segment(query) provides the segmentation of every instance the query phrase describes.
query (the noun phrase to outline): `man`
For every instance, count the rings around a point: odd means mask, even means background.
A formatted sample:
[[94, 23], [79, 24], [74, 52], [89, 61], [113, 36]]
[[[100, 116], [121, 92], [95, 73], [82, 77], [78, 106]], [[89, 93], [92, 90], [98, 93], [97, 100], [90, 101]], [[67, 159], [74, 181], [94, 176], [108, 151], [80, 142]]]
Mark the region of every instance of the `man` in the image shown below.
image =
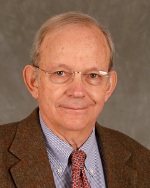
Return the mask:
[[[71, 187], [114, 188], [146, 188], [150, 187], [150, 158], [149, 151], [132, 139], [116, 131], [102, 127], [96, 123], [96, 118], [101, 112], [105, 103], [112, 93], [115, 88], [117, 81], [117, 77], [116, 73], [112, 68], [112, 57], [114, 49], [110, 35], [91, 17], [82, 13], [68, 12], [54, 17], [47, 21], [40, 29], [37, 34], [33, 45], [32, 54], [32, 65], [27, 65], [23, 71], [24, 79], [28, 89], [34, 98], [38, 99], [38, 108], [28, 117], [20, 122], [9, 124], [4, 126], [0, 126], [0, 142], [1, 146], [0, 155], [0, 184], [2, 188], [6, 187], [29, 188], [67, 188]], [[80, 163], [78, 166], [78, 159]]]

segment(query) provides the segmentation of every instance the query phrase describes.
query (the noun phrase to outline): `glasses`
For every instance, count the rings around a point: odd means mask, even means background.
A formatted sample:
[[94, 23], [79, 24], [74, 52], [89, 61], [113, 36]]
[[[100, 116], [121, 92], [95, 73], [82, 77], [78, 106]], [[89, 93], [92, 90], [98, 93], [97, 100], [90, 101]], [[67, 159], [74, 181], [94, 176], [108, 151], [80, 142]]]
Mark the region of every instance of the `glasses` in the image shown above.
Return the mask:
[[75, 74], [80, 74], [83, 82], [92, 85], [102, 85], [109, 76], [109, 72], [101, 71], [89, 71], [84, 73], [82, 72], [77, 72], [73, 70], [65, 70], [61, 69], [53, 72], [47, 71], [35, 65], [32, 66], [42, 71], [48, 76], [49, 80], [56, 84], [71, 83], [73, 80], [75, 76]]

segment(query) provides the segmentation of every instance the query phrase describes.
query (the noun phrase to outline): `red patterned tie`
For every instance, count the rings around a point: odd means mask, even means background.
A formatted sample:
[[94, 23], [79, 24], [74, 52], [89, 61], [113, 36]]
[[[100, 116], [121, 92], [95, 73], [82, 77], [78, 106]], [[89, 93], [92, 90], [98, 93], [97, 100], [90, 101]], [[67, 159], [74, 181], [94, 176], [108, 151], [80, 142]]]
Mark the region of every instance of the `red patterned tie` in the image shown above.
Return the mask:
[[72, 169], [72, 188], [90, 188], [90, 185], [87, 179], [86, 174], [84, 168], [85, 161], [86, 155], [82, 150], [74, 150], [71, 155]]

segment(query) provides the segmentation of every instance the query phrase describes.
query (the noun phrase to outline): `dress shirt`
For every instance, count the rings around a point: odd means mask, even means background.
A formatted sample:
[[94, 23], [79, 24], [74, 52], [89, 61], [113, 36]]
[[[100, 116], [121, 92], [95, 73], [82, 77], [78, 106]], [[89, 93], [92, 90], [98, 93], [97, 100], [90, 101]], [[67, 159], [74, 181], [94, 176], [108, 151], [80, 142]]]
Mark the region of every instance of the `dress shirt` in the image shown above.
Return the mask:
[[[61, 139], [50, 130], [45, 124], [40, 115], [40, 121], [42, 129], [44, 134], [46, 146], [46, 148], [49, 160], [53, 174], [56, 187], [57, 188], [70, 188], [71, 186], [71, 164], [69, 159], [71, 152], [72, 154], [73, 149], [69, 144]], [[93, 129], [93, 131], [87, 140], [81, 147], [80, 149], [84, 151], [85, 152], [87, 156], [85, 162], [85, 171], [89, 182], [91, 186], [91, 188], [103, 188], [107, 187], [105, 185], [104, 174], [101, 160], [97, 144], [95, 133], [95, 129]]]

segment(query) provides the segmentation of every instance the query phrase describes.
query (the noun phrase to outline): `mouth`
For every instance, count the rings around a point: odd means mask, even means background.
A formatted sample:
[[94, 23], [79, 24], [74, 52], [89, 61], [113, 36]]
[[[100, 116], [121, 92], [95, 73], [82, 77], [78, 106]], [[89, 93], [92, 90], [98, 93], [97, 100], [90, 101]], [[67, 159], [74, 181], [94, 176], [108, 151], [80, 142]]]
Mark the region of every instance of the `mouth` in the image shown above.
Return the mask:
[[77, 101], [65, 101], [60, 104], [59, 105], [60, 108], [59, 108], [64, 114], [64, 112], [70, 114], [75, 114], [79, 115], [87, 113], [87, 111], [88, 111], [96, 104], [93, 102], [81, 101], [75, 100]]
[[62, 109], [68, 112], [73, 113], [71, 112], [77, 113], [81, 113], [85, 112], [88, 108], [89, 107], [82, 107], [68, 106], [61, 106]]

